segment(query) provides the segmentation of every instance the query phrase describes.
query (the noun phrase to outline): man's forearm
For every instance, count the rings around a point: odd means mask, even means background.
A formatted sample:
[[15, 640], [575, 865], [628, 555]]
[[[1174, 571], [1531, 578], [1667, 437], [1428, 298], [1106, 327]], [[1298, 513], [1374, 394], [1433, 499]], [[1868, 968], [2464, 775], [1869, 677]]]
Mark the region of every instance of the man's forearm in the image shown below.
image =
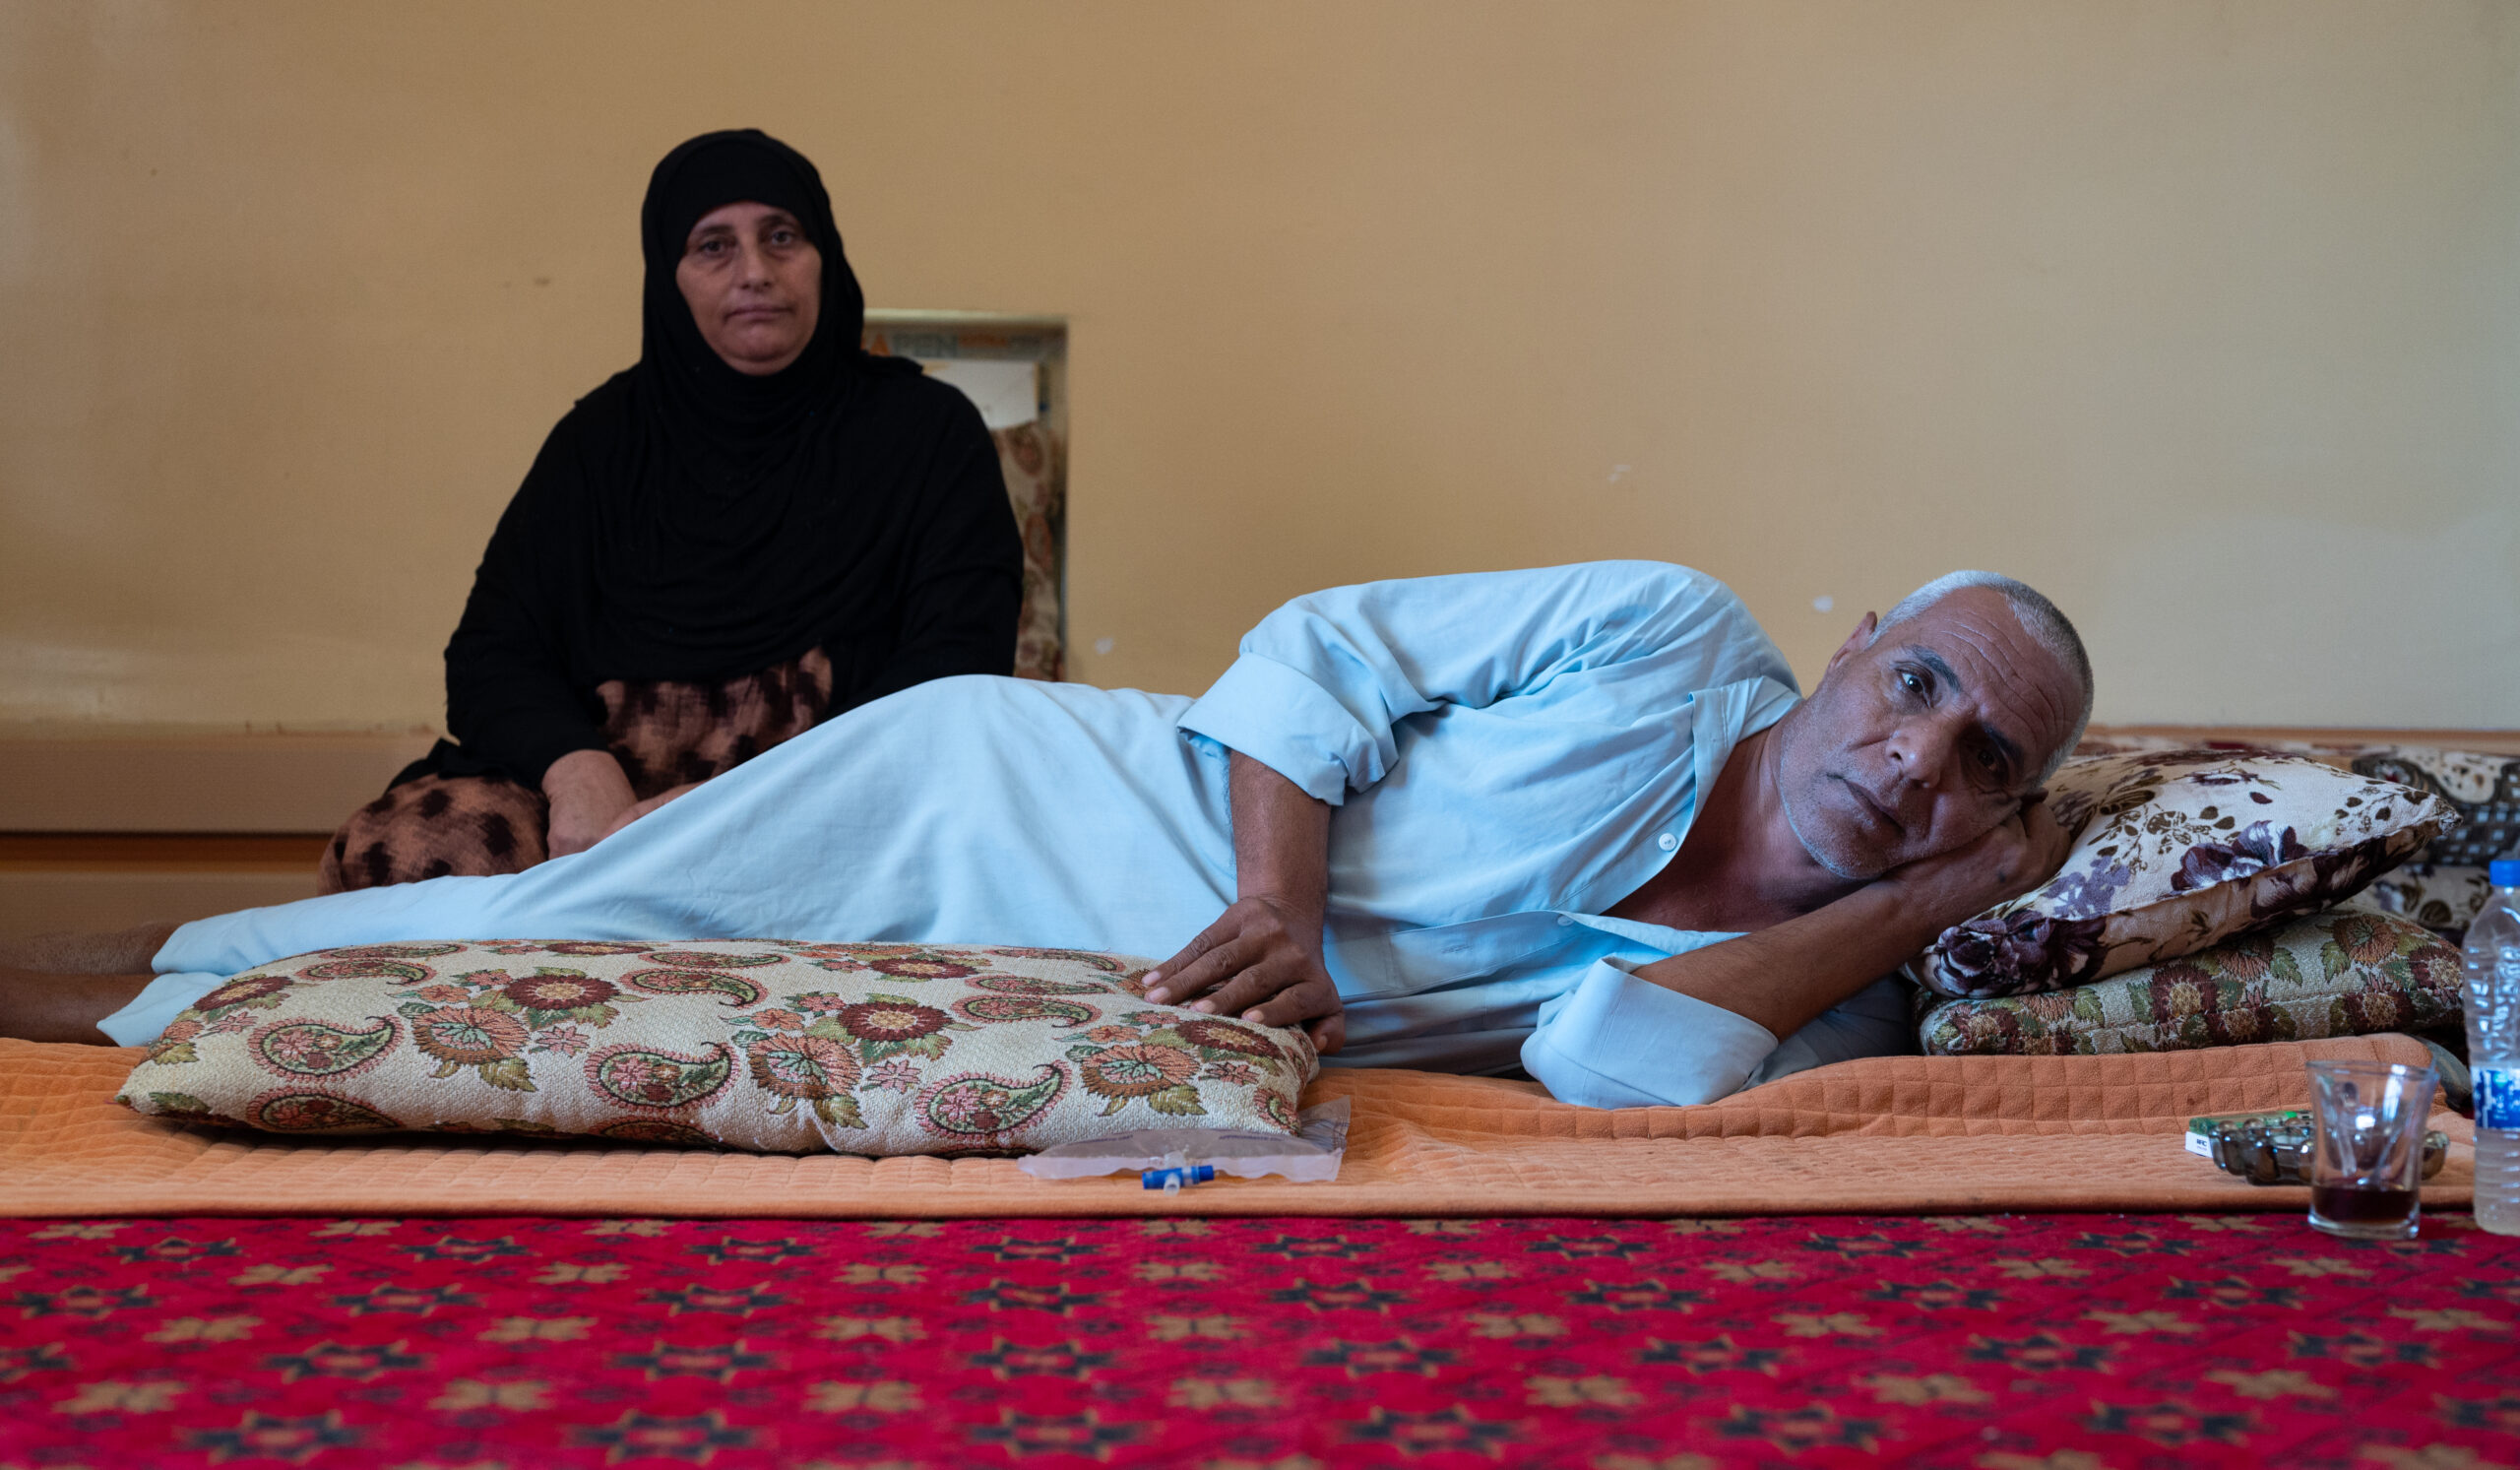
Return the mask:
[[1737, 938], [1649, 964], [1635, 972], [1642, 979], [1732, 1011], [1765, 1028], [1781, 1040], [1918, 953], [1947, 926], [1943, 918], [1927, 913], [1888, 883], [1874, 883], [1810, 913]]
[[1230, 755], [1229, 786], [1237, 900], [1177, 954], [1147, 973], [1147, 998], [1279, 1026], [1302, 1024], [1321, 1052], [1337, 1052], [1345, 1037], [1340, 998], [1322, 958], [1331, 808], [1262, 763], [1235, 752]]
[[2057, 824], [2043, 802], [2033, 799], [2009, 818], [1960, 848], [1910, 863], [1810, 913], [1734, 939], [1648, 965], [1636, 973], [1650, 982], [1722, 1007], [1763, 1026], [1781, 1040], [1920, 952], [1947, 927], [2029, 890], [2057, 871], [2071, 843], [2071, 834]]
[[1316, 937], [1326, 906], [1328, 843], [1332, 806], [1312, 797], [1268, 766], [1237, 751], [1230, 754], [1230, 793], [1237, 897], [1267, 899], [1310, 921]]

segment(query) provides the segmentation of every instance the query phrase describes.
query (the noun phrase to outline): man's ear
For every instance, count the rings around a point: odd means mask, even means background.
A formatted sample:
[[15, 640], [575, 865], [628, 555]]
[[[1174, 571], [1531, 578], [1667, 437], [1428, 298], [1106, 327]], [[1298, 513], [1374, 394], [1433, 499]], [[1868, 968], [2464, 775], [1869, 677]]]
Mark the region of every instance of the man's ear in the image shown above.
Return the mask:
[[1843, 662], [1868, 646], [1873, 639], [1878, 620], [1876, 612], [1866, 611], [1850, 636], [1830, 658], [1824, 670], [1823, 680], [1833, 674]]

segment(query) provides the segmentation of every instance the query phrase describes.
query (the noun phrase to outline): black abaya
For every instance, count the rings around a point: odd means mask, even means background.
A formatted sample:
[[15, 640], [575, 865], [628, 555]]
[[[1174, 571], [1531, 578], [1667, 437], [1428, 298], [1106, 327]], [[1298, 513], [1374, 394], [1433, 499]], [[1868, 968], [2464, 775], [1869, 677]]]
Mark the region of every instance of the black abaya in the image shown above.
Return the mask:
[[[501, 773], [533, 786], [558, 756], [604, 746], [595, 686], [608, 679], [712, 682], [757, 671], [820, 646], [833, 663], [832, 715], [931, 677], [1011, 671], [1022, 586], [1022, 548], [990, 437], [970, 401], [910, 363], [860, 352], [863, 305], [817, 174], [800, 154], [750, 130], [695, 138], [658, 165], [642, 215], [646, 274], [642, 360], [584, 398], [553, 429], [492, 537], [447, 655], [449, 728], [455, 738], [406, 775]], [[702, 340], [674, 279], [691, 226], [717, 207], [750, 200], [794, 214], [823, 256], [822, 307], [805, 352], [782, 372], [755, 378], [729, 368]]]

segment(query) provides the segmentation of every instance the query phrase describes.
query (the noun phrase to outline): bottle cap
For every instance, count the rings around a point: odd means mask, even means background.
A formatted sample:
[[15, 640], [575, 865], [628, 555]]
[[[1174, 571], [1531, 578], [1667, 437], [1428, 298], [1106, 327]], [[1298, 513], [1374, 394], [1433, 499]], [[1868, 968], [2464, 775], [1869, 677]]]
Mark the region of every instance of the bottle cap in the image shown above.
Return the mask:
[[2520, 857], [2492, 859], [2488, 866], [2488, 878], [2491, 885], [2497, 887], [2507, 887], [2520, 886]]

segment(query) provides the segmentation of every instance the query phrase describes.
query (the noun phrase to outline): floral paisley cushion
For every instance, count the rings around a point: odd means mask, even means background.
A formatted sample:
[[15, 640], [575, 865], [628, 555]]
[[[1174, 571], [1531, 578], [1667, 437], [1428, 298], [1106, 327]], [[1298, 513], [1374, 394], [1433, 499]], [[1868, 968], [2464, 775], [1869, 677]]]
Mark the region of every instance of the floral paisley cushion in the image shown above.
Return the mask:
[[1922, 1046], [1928, 1055], [2059, 1055], [2184, 1050], [2237, 1044], [2426, 1029], [2455, 1022], [2461, 1014], [2462, 972], [2460, 952], [2418, 924], [2359, 907], [2331, 910], [2204, 949], [2189, 956], [2067, 991], [2032, 995], [1942, 1002], [1925, 1013], [1921, 1025]]
[[2067, 761], [2048, 782], [2048, 801], [2058, 820], [2078, 833], [2060, 872], [2041, 887], [1946, 931], [1909, 968], [1916, 980], [1943, 995], [1966, 998], [2054, 991], [2190, 954], [2222, 939], [2340, 902], [2406, 860], [2458, 819], [2440, 797], [2302, 756], [2270, 752], [2185, 749], [2082, 757]]
[[831, 1151], [874, 1156], [1032, 1150], [1130, 1129], [1186, 1126], [1292, 1131], [1297, 1095], [1318, 1064], [1304, 1034], [1148, 1002], [1140, 995], [1149, 961], [1080, 951], [887, 943], [834, 944], [745, 940], [664, 944], [575, 941], [384, 944], [317, 951], [240, 973], [175, 1020], [131, 1074], [117, 1100], [142, 1114], [283, 1132], [344, 1134], [407, 1129], [600, 1138], [782, 1152]]

